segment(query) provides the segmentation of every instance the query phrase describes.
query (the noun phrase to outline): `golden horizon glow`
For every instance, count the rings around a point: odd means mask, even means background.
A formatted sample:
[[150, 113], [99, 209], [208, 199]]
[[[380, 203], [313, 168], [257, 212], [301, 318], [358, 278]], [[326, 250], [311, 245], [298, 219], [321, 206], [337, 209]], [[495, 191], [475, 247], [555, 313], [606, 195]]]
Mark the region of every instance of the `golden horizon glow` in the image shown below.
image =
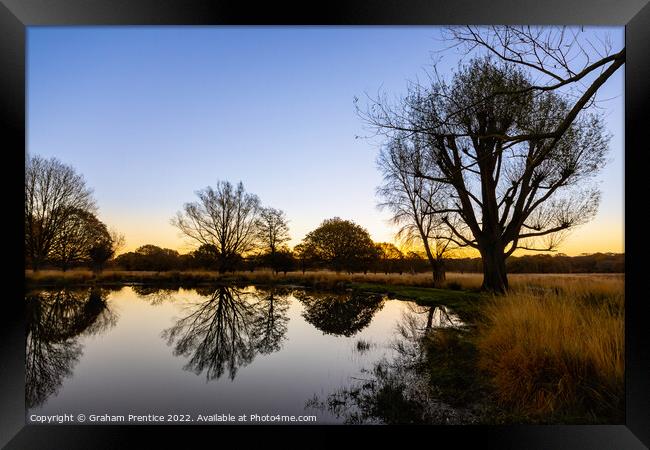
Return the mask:
[[[517, 256], [533, 254], [565, 254], [569, 256], [578, 256], [582, 254], [605, 253], [624, 253], [624, 235], [623, 224], [600, 218], [573, 230], [554, 252], [542, 252], [522, 250], [516, 250], [513, 255]], [[170, 224], [163, 222], [164, 226], [152, 226], [151, 222], [145, 227], [139, 227], [136, 220], [125, 220], [125, 226], [121, 231], [125, 236], [125, 246], [119, 250], [119, 254], [134, 251], [141, 246], [150, 244], [175, 250], [182, 254], [190, 252], [199, 246], [180, 236], [178, 231]], [[394, 232], [389, 225], [374, 224], [373, 228], [368, 231], [375, 242], [386, 242], [393, 243], [404, 252], [410, 250], [393, 238]], [[312, 229], [319, 225], [295, 224], [290, 223], [292, 236], [300, 236], [290, 240], [288, 244], [291, 248], [300, 243], [303, 237]], [[479, 252], [473, 249], [457, 249], [452, 252], [451, 257], [479, 257]]]

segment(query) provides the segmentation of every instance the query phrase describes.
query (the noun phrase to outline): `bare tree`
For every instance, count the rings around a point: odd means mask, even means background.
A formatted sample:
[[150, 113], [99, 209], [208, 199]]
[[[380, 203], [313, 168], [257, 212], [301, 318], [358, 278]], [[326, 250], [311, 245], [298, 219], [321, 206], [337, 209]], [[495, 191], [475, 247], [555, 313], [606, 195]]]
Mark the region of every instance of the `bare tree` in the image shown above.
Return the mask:
[[87, 187], [82, 176], [76, 173], [72, 167], [64, 164], [55, 158], [45, 159], [39, 156], [27, 158], [25, 176], [25, 250], [34, 270], [38, 270], [41, 266], [52, 254], [54, 248], [65, 240], [65, 235], [74, 231], [70, 221], [75, 221], [80, 211], [94, 213], [96, 208], [92, 195], [92, 190]]
[[223, 273], [230, 268], [234, 260], [254, 248], [257, 235], [257, 222], [260, 205], [259, 199], [256, 195], [245, 192], [244, 186], [240, 181], [235, 188], [230, 182], [219, 181], [214, 189], [210, 186], [196, 193], [199, 198], [198, 202], [186, 203], [182, 212], [178, 212], [170, 222], [175, 226], [185, 235], [201, 244], [213, 245], [218, 250], [219, 266], [219, 271]]
[[[453, 47], [461, 47], [463, 53], [471, 53], [476, 51], [497, 57], [502, 61], [514, 64], [526, 69], [535, 77], [534, 81], [522, 89], [511, 91], [500, 91], [486, 92], [487, 96], [501, 95], [507, 93], [516, 95], [528, 92], [562, 91], [574, 100], [562, 120], [557, 123], [555, 129], [546, 131], [546, 138], [551, 139], [559, 139], [583, 110], [596, 102], [597, 91], [610, 77], [624, 65], [626, 54], [625, 48], [614, 50], [612, 42], [607, 34], [586, 32], [583, 27], [516, 26], [508, 25], [484, 27], [476, 26], [448, 27], [446, 38], [453, 43]], [[510, 140], [524, 138], [525, 136], [509, 136]]]
[[438, 170], [426, 154], [426, 145], [415, 135], [408, 135], [402, 133], [392, 137], [380, 152], [377, 163], [382, 174], [384, 182], [376, 191], [383, 200], [378, 207], [390, 210], [392, 214], [391, 221], [399, 227], [396, 237], [409, 245], [418, 240], [424, 247], [432, 272], [434, 286], [440, 286], [445, 279], [444, 257], [451, 248], [467, 245], [455, 240], [451, 231], [443, 219], [448, 216], [447, 202], [450, 196], [450, 186], [418, 175], [424, 173], [430, 174]]
[[257, 235], [260, 243], [268, 253], [275, 270], [277, 271], [276, 258], [276, 254], [280, 247], [290, 239], [289, 234], [288, 222], [283, 211], [268, 207], [261, 209], [257, 223]]
[[[568, 229], [591, 219], [597, 210], [600, 195], [596, 188], [578, 189], [603, 167], [608, 145], [601, 118], [595, 114], [574, 115], [575, 107], [567, 97], [551, 90], [530, 89], [535, 86], [529, 74], [513, 62], [496, 62], [488, 57], [473, 59], [453, 76], [451, 84], [439, 79], [427, 87], [411, 83], [408, 94], [395, 109], [380, 98], [362, 116], [380, 132], [391, 135], [397, 132], [417, 135], [425, 142], [435, 170], [416, 174], [428, 180], [445, 184], [453, 188], [443, 221], [453, 233], [453, 239], [479, 251], [483, 260], [484, 289], [503, 293], [508, 287], [505, 261], [517, 248], [542, 251], [553, 250]], [[459, 219], [465, 228], [461, 230], [453, 224]]]

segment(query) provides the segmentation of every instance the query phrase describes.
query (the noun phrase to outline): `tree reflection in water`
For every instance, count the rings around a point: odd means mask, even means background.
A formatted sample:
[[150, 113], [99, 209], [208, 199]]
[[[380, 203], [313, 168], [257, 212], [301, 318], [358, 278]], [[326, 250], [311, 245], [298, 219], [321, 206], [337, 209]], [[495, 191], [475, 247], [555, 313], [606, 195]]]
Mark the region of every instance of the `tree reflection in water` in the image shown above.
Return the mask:
[[289, 319], [288, 312], [290, 302], [288, 298], [291, 291], [285, 288], [272, 287], [267, 289], [258, 289], [256, 299], [255, 309], [256, 313], [252, 328], [253, 340], [255, 341], [256, 349], [263, 354], [269, 354], [280, 350], [285, 339]]
[[134, 285], [132, 288], [133, 292], [140, 298], [148, 300], [151, 305], [159, 305], [166, 301], [171, 299], [173, 295], [178, 293], [180, 287], [163, 287], [152, 285]]
[[304, 305], [303, 318], [324, 333], [334, 335], [350, 337], [369, 325], [373, 317], [384, 306], [384, 299], [381, 295], [352, 293], [345, 295], [309, 293], [301, 291], [294, 294], [297, 299]]
[[220, 286], [212, 289], [197, 289], [197, 293], [206, 296], [207, 300], [189, 305], [187, 315], [177, 321], [173, 327], [162, 332], [169, 345], [174, 345], [174, 354], [190, 358], [184, 369], [200, 374], [205, 371], [208, 380], [219, 379], [227, 370], [230, 380], [234, 379], [239, 368], [250, 364], [258, 353], [272, 353], [280, 349], [286, 333], [288, 318], [287, 314], [288, 304], [287, 293], [277, 289], [246, 291], [237, 287]]
[[82, 347], [77, 340], [80, 336], [100, 333], [115, 325], [118, 317], [107, 305], [107, 291], [97, 288], [77, 290], [63, 289], [33, 291], [26, 294], [26, 323], [27, 327], [26, 354], [26, 403], [28, 408], [39, 406], [60, 388], [64, 379], [72, 374], [72, 369], [82, 354]]
[[450, 424], [475, 423], [477, 417], [470, 411], [452, 407], [437, 399], [436, 388], [430, 385], [426, 370], [425, 359], [425, 339], [443, 328], [455, 328], [464, 326], [459, 318], [443, 306], [424, 307], [410, 303], [396, 328], [392, 344], [394, 355], [392, 359], [385, 358], [374, 364], [372, 369], [363, 371], [366, 379], [355, 379], [349, 386], [339, 389], [322, 400], [316, 395], [306, 402], [305, 409], [327, 410], [333, 415], [349, 424]]

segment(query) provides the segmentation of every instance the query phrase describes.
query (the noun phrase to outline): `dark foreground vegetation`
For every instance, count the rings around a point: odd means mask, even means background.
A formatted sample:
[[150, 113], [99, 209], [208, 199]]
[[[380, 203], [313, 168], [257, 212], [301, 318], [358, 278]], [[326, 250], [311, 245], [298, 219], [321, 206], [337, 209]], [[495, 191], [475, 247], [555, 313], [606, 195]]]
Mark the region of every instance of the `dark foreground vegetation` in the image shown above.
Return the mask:
[[[384, 291], [415, 300], [419, 309], [400, 326], [401, 340], [394, 344], [399, 356], [394, 360], [380, 362], [368, 372], [369, 377], [331, 394], [325, 399], [316, 398], [309, 404], [314, 407], [328, 408], [351, 423], [383, 422], [388, 423], [466, 424], [471, 423], [496, 424], [530, 423], [543, 424], [608, 424], [624, 422], [624, 279], [620, 276], [513, 276], [511, 291], [503, 297], [463, 290], [440, 296], [436, 289], [416, 287], [396, 287], [365, 285], [363, 289], [378, 292]], [[446, 314], [456, 313], [465, 323], [459, 327], [425, 325], [426, 318], [436, 309]]]

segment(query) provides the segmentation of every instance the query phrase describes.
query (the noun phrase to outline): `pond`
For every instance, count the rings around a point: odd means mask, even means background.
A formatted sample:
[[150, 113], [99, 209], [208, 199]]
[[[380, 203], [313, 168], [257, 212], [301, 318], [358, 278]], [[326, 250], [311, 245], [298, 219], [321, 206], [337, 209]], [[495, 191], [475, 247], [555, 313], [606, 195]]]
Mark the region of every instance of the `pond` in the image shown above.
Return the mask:
[[26, 383], [27, 423], [42, 423], [48, 417], [65, 415], [61, 422], [79, 423], [78, 416], [84, 414], [84, 423], [132, 423], [136, 420], [160, 423], [255, 423], [275, 422], [278, 416], [311, 416], [309, 424], [341, 423], [345, 418], [329, 408], [315, 407], [317, 401], [368, 377], [369, 372], [379, 361], [392, 359], [403, 345], [396, 345], [396, 338], [409, 316], [419, 318], [415, 328], [423, 331], [430, 327], [458, 325], [459, 319], [446, 309], [419, 307], [412, 302], [391, 299], [378, 295], [349, 293], [339, 294], [316, 292], [299, 288], [230, 286], [166, 289], [142, 286], [112, 288], [42, 289], [26, 293], [27, 318]]

